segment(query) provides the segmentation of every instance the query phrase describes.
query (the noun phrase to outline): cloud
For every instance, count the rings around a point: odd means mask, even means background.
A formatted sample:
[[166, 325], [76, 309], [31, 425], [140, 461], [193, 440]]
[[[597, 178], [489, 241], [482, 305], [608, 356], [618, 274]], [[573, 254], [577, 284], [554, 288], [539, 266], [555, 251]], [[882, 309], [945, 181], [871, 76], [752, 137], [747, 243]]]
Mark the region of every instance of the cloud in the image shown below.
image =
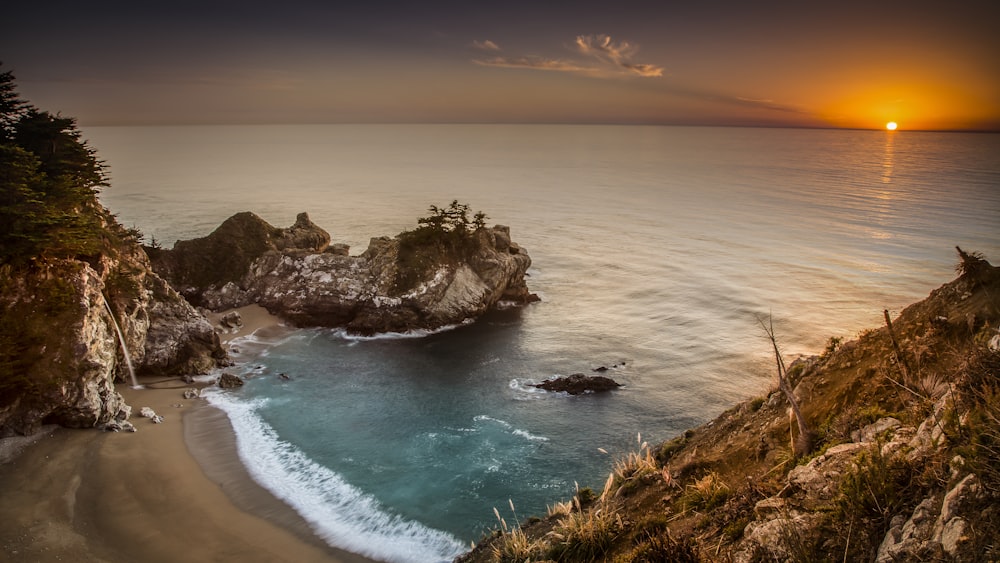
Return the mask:
[[600, 35], [580, 35], [576, 37], [575, 44], [579, 52], [615, 66], [628, 72], [634, 73], [644, 77], [659, 77], [663, 75], [663, 68], [656, 65], [640, 63], [634, 63], [630, 60], [639, 50], [638, 46], [625, 41], [615, 43], [609, 35], [602, 34]]
[[490, 40], [486, 40], [482, 41], [475, 40], [472, 42], [472, 46], [478, 49], [486, 51], [500, 51], [501, 49], [496, 43]]
[[788, 105], [779, 103], [769, 99], [756, 99], [737, 96], [738, 97], [730, 98], [730, 102], [739, 105], [782, 112], [795, 113], [801, 113], [803, 114], [808, 113], [803, 109]]
[[[663, 68], [657, 65], [633, 62], [632, 58], [639, 50], [637, 45], [624, 41], [615, 43], [609, 35], [600, 35], [580, 35], [576, 37], [574, 51], [591, 59], [582, 61], [537, 56], [533, 55], [513, 57], [497, 57], [472, 60], [477, 65], [504, 68], [519, 68], [565, 72], [573, 72], [608, 78], [625, 75], [635, 75], [643, 77], [663, 77]], [[475, 48], [486, 51], [501, 51], [500, 47], [491, 40], [476, 40], [471, 43]]]
[[571, 72], [595, 72], [597, 69], [590, 67], [585, 67], [573, 62], [559, 59], [552, 59], [530, 56], [525, 57], [496, 57], [488, 59], [474, 59], [473, 63], [483, 66], [506, 68], [522, 68], [536, 70]]

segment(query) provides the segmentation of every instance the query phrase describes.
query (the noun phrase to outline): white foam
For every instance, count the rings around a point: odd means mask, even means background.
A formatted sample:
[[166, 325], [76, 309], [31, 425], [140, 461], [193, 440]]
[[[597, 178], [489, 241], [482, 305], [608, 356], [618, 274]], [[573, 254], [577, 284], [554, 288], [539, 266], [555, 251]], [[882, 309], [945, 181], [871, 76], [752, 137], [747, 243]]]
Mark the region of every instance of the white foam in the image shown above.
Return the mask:
[[369, 557], [393, 563], [450, 561], [465, 550], [465, 546], [452, 535], [390, 513], [375, 499], [343, 480], [340, 475], [316, 463], [295, 447], [279, 438], [272, 428], [257, 415], [256, 410], [265, 403], [240, 401], [226, 393], [212, 392], [206, 395], [211, 403], [226, 412], [234, 427], [239, 455], [251, 476], [261, 485], [293, 507], [311, 526], [315, 533], [331, 545]]
[[516, 400], [532, 400], [541, 399], [555, 395], [559, 395], [559, 393], [554, 394], [534, 386], [541, 382], [539, 380], [528, 378], [514, 378], [509, 382], [508, 387], [515, 392], [513, 398]]
[[378, 333], [370, 336], [366, 336], [349, 333], [344, 329], [334, 329], [330, 332], [335, 336], [352, 342], [380, 340], [393, 340], [422, 338], [436, 334], [450, 331], [474, 323], [474, 319], [470, 318], [464, 320], [460, 323], [443, 326], [437, 329], [420, 329], [403, 332], [390, 332]]
[[523, 437], [531, 441], [540, 441], [544, 442], [550, 440], [547, 437], [534, 435], [527, 431], [519, 429], [517, 429], [512, 432], [515, 435]]
[[474, 417], [474, 421], [479, 422], [492, 422], [510, 431], [511, 434], [533, 441], [548, 441], [549, 439], [545, 437], [532, 434], [526, 430], [516, 428], [510, 423], [504, 420], [491, 417], [487, 415], [478, 415]]
[[486, 415], [476, 415], [473, 420], [477, 422], [487, 421], [496, 423], [505, 428], [512, 428], [512, 426], [509, 422]]

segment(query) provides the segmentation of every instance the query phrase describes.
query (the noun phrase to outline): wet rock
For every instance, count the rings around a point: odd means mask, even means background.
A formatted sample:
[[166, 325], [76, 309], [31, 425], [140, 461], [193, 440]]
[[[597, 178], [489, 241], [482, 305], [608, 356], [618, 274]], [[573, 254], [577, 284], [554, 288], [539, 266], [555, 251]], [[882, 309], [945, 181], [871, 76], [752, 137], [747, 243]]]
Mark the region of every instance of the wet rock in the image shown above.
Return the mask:
[[224, 373], [217, 379], [217, 384], [220, 388], [227, 389], [239, 387], [244, 385], [244, 381], [238, 376], [228, 373]]
[[555, 392], [565, 392], [572, 395], [576, 395], [588, 393], [606, 392], [622, 386], [612, 379], [604, 376], [587, 376], [581, 373], [577, 373], [564, 377], [559, 377], [546, 380], [541, 383], [531, 385], [537, 388]]
[[194, 388], [189, 388], [184, 390], [183, 395], [184, 399], [188, 399], [188, 400], [192, 399], [199, 398], [199, 391]]

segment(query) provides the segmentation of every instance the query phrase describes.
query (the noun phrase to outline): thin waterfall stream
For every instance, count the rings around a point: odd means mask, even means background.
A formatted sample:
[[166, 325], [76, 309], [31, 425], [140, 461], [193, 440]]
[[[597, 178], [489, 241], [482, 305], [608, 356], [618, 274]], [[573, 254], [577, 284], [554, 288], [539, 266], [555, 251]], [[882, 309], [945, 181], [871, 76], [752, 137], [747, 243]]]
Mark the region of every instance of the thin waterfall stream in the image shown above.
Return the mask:
[[130, 375], [132, 383], [132, 388], [141, 390], [142, 386], [138, 384], [132, 360], [121, 329], [119, 324], [106, 298], [102, 293], [102, 299], [109, 314], [116, 331]]

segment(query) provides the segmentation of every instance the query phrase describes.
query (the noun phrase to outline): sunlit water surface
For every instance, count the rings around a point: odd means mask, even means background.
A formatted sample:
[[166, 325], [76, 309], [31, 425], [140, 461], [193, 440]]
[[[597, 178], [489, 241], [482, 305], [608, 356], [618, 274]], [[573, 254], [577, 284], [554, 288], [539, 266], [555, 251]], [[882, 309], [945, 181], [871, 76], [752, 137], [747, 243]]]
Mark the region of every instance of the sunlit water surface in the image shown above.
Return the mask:
[[[113, 183], [100, 198], [128, 226], [134, 225], [163, 243], [205, 235], [233, 213], [250, 209], [278, 227], [290, 225], [301, 210], [358, 254], [370, 238], [410, 229], [429, 206], [459, 199], [511, 228], [513, 239], [527, 248], [534, 261], [528, 284], [543, 300], [526, 308], [501, 311], [451, 331], [417, 338], [353, 339], [336, 330], [295, 329], [239, 342], [245, 388], [211, 397], [234, 421], [244, 461], [255, 478], [293, 506], [331, 543], [387, 561], [447, 560], [494, 523], [493, 506], [509, 515], [509, 498], [523, 517], [570, 496], [576, 483], [600, 488], [615, 456], [635, 447], [637, 433], [652, 442], [669, 438], [745, 398], [764, 393], [772, 384], [768, 346], [755, 317], [773, 313], [780, 341], [787, 355], [818, 353], [831, 336], [852, 338], [859, 330], [879, 324], [883, 307], [896, 312], [952, 277], [956, 245], [1000, 258], [1000, 136], [981, 134], [659, 127], [563, 126], [335, 126], [89, 128], [84, 133], [110, 166]], [[571, 397], [540, 392], [525, 384], [625, 362], [609, 373], [626, 386], [610, 395]]]

